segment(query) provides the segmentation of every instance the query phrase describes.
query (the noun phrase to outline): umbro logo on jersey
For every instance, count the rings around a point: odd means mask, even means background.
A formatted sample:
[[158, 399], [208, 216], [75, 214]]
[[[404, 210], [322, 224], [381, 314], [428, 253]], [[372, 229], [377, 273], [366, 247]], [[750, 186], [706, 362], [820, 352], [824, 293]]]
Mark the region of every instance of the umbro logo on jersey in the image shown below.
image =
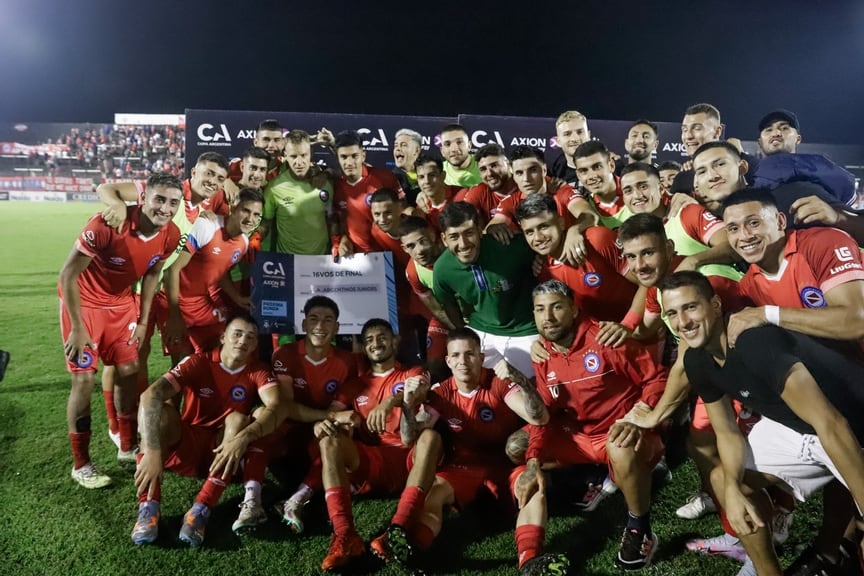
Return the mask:
[[215, 246], [214, 248], [213, 246], [212, 253], [215, 255], [219, 255], [221, 252], [221, 247], [217, 246]]
[[456, 432], [460, 432], [462, 429], [462, 421], [456, 418], [452, 418], [448, 420], [448, 424], [451, 429]]
[[551, 381], [557, 379], [557, 375], [556, 372], [552, 371], [547, 374], [547, 381]]
[[296, 378], [294, 381], [294, 386], [298, 388], [304, 389], [307, 385], [307, 381], [305, 379], [301, 378]]
[[115, 256], [110, 258], [109, 257], [109, 262], [114, 265], [120, 266], [124, 264], [125, 264], [126, 260], [121, 257]]
[[743, 390], [739, 391], [740, 396], [744, 398], [749, 398], [749, 397], [751, 393], [749, 390]]
[[200, 388], [200, 393], [202, 397], [209, 397], [213, 396], [214, 392], [213, 389], [209, 388]]
[[356, 397], [356, 402], [358, 406], [364, 406], [368, 404], [369, 400], [368, 396], [363, 395]]

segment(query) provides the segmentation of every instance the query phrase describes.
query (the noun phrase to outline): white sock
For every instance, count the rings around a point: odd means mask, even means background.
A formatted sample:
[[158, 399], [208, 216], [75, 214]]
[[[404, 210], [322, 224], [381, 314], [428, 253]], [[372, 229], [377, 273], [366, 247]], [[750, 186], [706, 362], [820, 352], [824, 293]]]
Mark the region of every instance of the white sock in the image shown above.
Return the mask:
[[256, 503], [260, 503], [261, 493], [261, 486], [260, 482], [253, 480], [249, 480], [244, 484], [245, 494], [244, 498], [244, 502], [248, 502], [251, 501]]

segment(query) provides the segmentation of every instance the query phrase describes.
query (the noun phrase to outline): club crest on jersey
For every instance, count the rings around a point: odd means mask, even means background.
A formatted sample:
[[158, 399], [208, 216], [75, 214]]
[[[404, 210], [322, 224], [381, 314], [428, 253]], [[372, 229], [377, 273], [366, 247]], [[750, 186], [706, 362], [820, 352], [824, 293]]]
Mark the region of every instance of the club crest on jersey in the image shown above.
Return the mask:
[[152, 257], [151, 258], [148, 263], [147, 267], [148, 269], [155, 265], [160, 259], [160, 255], [157, 254]]
[[230, 389], [230, 395], [233, 400], [239, 402], [245, 401], [247, 397], [247, 392], [246, 388], [240, 385], [236, 385]]
[[816, 308], [825, 307], [826, 303], [823, 292], [817, 288], [808, 286], [803, 289], [800, 294], [800, 299], [803, 305], [808, 308]]
[[338, 386], [338, 381], [334, 379], [335, 380], [329, 380], [325, 385], [325, 390], [328, 394], [332, 394], [337, 390]]
[[480, 420], [487, 423], [492, 421], [495, 419], [495, 415], [494, 411], [491, 407], [483, 406], [479, 408], [478, 415]]
[[402, 381], [395, 383], [391, 388], [391, 395], [395, 395], [404, 390], [405, 385], [404, 381]]
[[583, 281], [586, 286], [591, 288], [599, 286], [602, 282], [602, 276], [595, 272], [588, 272], [583, 277]]
[[301, 378], [296, 378], [294, 381], [294, 386], [301, 389], [305, 389], [307, 385], [307, 381], [305, 379]]
[[367, 206], [371, 206], [371, 202], [372, 194], [367, 194], [365, 197], [365, 203]]
[[448, 418], [448, 424], [451, 429], [456, 432], [462, 431], [462, 421], [456, 418]]
[[587, 354], [584, 358], [583, 363], [586, 370], [590, 373], [595, 373], [599, 371], [602, 363], [600, 357], [595, 353], [592, 352]]
[[325, 203], [330, 199], [329, 191], [321, 189], [323, 190], [319, 190], [319, 194], [318, 195], [320, 200]]
[[427, 350], [432, 348], [433, 342], [432, 337], [428, 336], [427, 337], [426, 342], [426, 346]]
[[93, 363], [94, 359], [92, 354], [86, 351], [83, 351], [77, 355], [76, 365], [80, 368], [86, 368], [90, 367]]
[[231, 262], [233, 263], [237, 263], [240, 258], [242, 252], [238, 249], [233, 252], [231, 258]]

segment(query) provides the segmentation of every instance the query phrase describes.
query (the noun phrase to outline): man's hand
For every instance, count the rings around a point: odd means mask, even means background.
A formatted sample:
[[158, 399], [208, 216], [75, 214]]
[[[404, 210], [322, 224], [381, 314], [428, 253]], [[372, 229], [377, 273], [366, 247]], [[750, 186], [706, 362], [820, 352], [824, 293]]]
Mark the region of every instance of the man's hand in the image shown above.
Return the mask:
[[318, 144], [326, 145], [332, 147], [335, 143], [335, 138], [332, 132], [325, 127], [321, 127], [318, 131], [311, 139], [311, 142]]
[[413, 409], [420, 403], [430, 388], [430, 384], [427, 378], [423, 376], [412, 376], [405, 380], [403, 392], [403, 404], [408, 407]]
[[389, 399], [382, 402], [370, 411], [366, 421], [368, 429], [372, 432], [380, 434], [386, 431], [387, 418], [393, 408]]
[[547, 191], [550, 195], [554, 195], [554, 193], [564, 186], [568, 183], [563, 179], [558, 177], [552, 176], [547, 183]]
[[753, 534], [760, 528], [764, 527], [765, 524], [756, 507], [741, 491], [737, 484], [731, 485], [727, 483], [725, 494], [725, 504], [724, 508], [728, 521], [736, 532], [740, 535], [749, 535]]
[[566, 231], [563, 247], [563, 252], [562, 259], [573, 266], [580, 266], [585, 260], [587, 256], [587, 249], [584, 235], [577, 230], [576, 227], [572, 227]]
[[610, 321], [599, 321], [599, 329], [596, 337], [598, 342], [603, 346], [608, 346], [614, 348], [620, 346], [627, 339], [633, 336], [629, 328], [619, 323]]
[[838, 212], [823, 200], [815, 195], [797, 199], [791, 206], [790, 210], [795, 223], [800, 225], [821, 224], [828, 226], [832, 226], [836, 225], [840, 217]]
[[162, 475], [163, 467], [162, 457], [160, 451], [146, 450], [142, 454], [141, 459], [137, 466], [134, 474], [134, 478], [136, 489], [136, 494], [140, 496], [146, 492], [149, 499], [153, 497]]
[[620, 448], [627, 448], [632, 447], [636, 450], [638, 450], [642, 437], [642, 429], [628, 421], [622, 419], [615, 422], [610, 428], [608, 434], [608, 442]]
[[542, 337], [538, 337], [538, 339], [533, 342], [529, 350], [532, 362], [541, 363], [546, 361], [550, 358], [550, 354], [546, 349], [543, 343]]
[[745, 330], [767, 324], [764, 307], [752, 308], [754, 307], [747, 307], [738, 312], [731, 315], [728, 322], [727, 329], [727, 338], [729, 347], [734, 347], [738, 336]]
[[681, 261], [679, 265], [675, 270], [675, 272], [686, 271], [697, 271], [698, 265], [695, 256], [687, 256]]
[[331, 412], [329, 420], [336, 425], [345, 429], [348, 429], [359, 426], [362, 422], [362, 417], [353, 410], [344, 410], [340, 411]]
[[72, 362], [77, 362], [86, 349], [84, 348], [97, 349], [86, 329], [82, 327], [81, 329], [72, 328], [67, 339], [64, 343], [64, 352], [68, 360]]
[[339, 242], [338, 249], [338, 257], [346, 257], [354, 255], [354, 246], [347, 234], [341, 237]]
[[220, 473], [223, 480], [229, 479], [237, 470], [248, 447], [248, 443], [245, 439], [245, 435], [241, 433], [236, 435], [231, 439], [223, 442], [213, 450], [215, 456], [208, 473], [212, 476], [218, 477]]
[[135, 327], [127, 344], [131, 345], [136, 344], [139, 351], [140, 351], [146, 340], [147, 325], [146, 321], [142, 322], [138, 322]]
[[164, 334], [165, 341], [170, 345], [178, 345], [183, 342], [185, 342], [188, 337], [187, 329], [184, 321], [181, 315], [171, 313], [166, 323]]
[[545, 478], [543, 473], [539, 468], [539, 464], [536, 459], [531, 459], [528, 463], [525, 471], [520, 475], [515, 484], [514, 489], [514, 495], [517, 501], [519, 507], [521, 510], [540, 489], [545, 490]]
[[329, 419], [325, 419], [314, 424], [313, 429], [313, 433], [316, 439], [320, 440], [321, 438], [328, 437], [332, 437], [337, 435], [339, 431], [339, 425], [334, 421]]
[[672, 195], [669, 204], [668, 217], [672, 218], [678, 215], [683, 208], [691, 204], [698, 204], [698, 202], [690, 195], [678, 192]]
[[498, 222], [500, 223], [491, 223], [485, 228], [485, 233], [493, 237], [500, 243], [504, 245], [509, 245], [511, 239], [515, 236], [515, 232], [512, 231], [506, 223]]
[[639, 400], [631, 409], [620, 421], [629, 422], [643, 429], [654, 429], [658, 424], [654, 415], [653, 410], [650, 406]]
[[496, 363], [496, 365], [492, 368], [497, 377], [502, 380], [508, 380], [514, 382], [521, 383], [528, 378], [503, 358]]
[[125, 202], [118, 199], [110, 201], [102, 212], [102, 216], [107, 225], [118, 230], [120, 232], [126, 220], [127, 214], [127, 208]]

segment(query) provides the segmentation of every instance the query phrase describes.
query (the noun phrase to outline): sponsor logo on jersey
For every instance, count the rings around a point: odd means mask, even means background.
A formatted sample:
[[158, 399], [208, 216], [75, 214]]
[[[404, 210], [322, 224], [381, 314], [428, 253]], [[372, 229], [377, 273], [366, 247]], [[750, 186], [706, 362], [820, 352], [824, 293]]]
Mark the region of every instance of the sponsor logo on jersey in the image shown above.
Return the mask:
[[583, 281], [585, 285], [592, 288], [599, 286], [602, 282], [602, 277], [599, 273], [593, 272], [588, 272], [583, 277]]
[[113, 265], [122, 266], [126, 261], [123, 257], [114, 256], [109, 258], [109, 263]]
[[207, 397], [212, 397], [214, 393], [214, 390], [208, 387], [204, 387], [206, 388], [201, 388], [199, 391], [201, 396], [206, 398]]
[[584, 366], [587, 371], [592, 374], [597, 372], [600, 370], [602, 363], [600, 357], [595, 353], [592, 352], [585, 355], [583, 362]]
[[456, 418], [448, 418], [448, 424], [451, 429], [456, 432], [462, 431], [462, 421]]
[[155, 264], [161, 260], [160, 255], [157, 254], [152, 257], [149, 261], [147, 265], [148, 269], [155, 265]]
[[239, 402], [245, 401], [247, 397], [247, 391], [245, 387], [241, 385], [237, 385], [230, 389], [230, 395], [233, 400]]
[[221, 247], [217, 246], [214, 246], [212, 250], [213, 255], [217, 255], [221, 254]]
[[305, 379], [301, 378], [295, 378], [294, 383], [295, 387], [303, 389], [307, 387], [307, 382]]
[[395, 383], [391, 388], [391, 395], [395, 395], [404, 390], [405, 386], [404, 380], [399, 382]]
[[325, 385], [325, 392], [328, 394], [332, 394], [337, 390], [338, 386], [338, 381], [334, 379], [328, 381]]
[[493, 421], [495, 418], [495, 412], [491, 407], [487, 406], [483, 406], [479, 408], [478, 415], [480, 420], [487, 423]]
[[557, 380], [557, 375], [555, 371], [549, 371], [547, 375], [547, 381]]
[[800, 293], [800, 300], [805, 307], [810, 308], [816, 308], [825, 307], [826, 303], [823, 292], [817, 288], [807, 286]]
[[749, 390], [740, 390], [739, 393], [740, 396], [745, 399], [750, 397], [751, 393]]
[[320, 189], [318, 195], [320, 200], [325, 203], [329, 201], [330, 196], [328, 191], [326, 190]]
[[83, 237], [86, 243], [91, 246], [95, 247], [95, 235], [93, 231], [91, 230], [87, 230], [83, 233]]
[[238, 249], [233, 252], [231, 258], [231, 262], [233, 263], [237, 263], [240, 258], [242, 252]]
[[845, 246], [834, 249], [835, 255], [839, 261], [843, 262], [847, 262], [852, 261], [854, 257], [849, 248]]
[[359, 406], [364, 406], [368, 404], [369, 400], [369, 399], [366, 395], [361, 395], [356, 398], [355, 401], [358, 407]]

